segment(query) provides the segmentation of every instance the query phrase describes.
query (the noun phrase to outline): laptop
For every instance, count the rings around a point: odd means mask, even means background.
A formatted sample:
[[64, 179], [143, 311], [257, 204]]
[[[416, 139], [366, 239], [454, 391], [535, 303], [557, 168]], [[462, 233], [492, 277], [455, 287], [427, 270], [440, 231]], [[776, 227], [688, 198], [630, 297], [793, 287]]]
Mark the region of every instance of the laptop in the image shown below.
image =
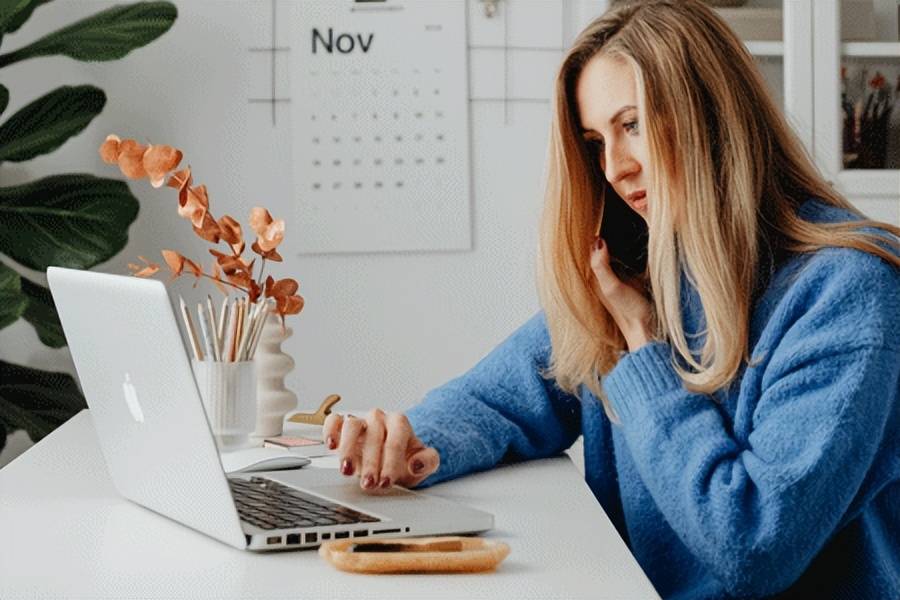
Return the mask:
[[295, 470], [226, 474], [208, 423], [172, 305], [162, 281], [51, 267], [46, 274], [111, 478], [122, 497], [236, 548], [259, 551], [313, 548], [327, 540], [479, 533], [493, 528], [492, 514], [398, 486], [375, 493], [363, 492], [356, 478], [347, 478], [334, 469], [309, 466]]

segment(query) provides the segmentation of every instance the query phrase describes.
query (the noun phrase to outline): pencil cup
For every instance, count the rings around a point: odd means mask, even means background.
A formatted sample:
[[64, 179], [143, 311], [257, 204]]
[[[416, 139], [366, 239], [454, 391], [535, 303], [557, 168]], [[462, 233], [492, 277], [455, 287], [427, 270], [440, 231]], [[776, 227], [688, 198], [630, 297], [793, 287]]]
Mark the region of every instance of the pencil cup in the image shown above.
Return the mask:
[[254, 431], [256, 424], [257, 403], [256, 398], [256, 379], [253, 361], [228, 362], [191, 360], [191, 363], [208, 420], [219, 450], [240, 448], [256, 445], [249, 437]]

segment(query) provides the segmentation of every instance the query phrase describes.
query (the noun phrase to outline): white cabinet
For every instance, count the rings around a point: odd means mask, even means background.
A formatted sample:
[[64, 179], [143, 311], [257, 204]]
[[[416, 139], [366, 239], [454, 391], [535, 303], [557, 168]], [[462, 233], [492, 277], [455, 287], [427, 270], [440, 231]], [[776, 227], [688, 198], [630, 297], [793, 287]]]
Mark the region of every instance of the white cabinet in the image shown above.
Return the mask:
[[[900, 6], [896, 0], [869, 0], [870, 11], [861, 0], [750, 0], [745, 7], [720, 11], [739, 30], [758, 17], [767, 13], [773, 23], [780, 21], [782, 32], [766, 31], [756, 39], [745, 39], [795, 129], [820, 169], [838, 190], [870, 217], [900, 225], [900, 37], [898, 33], [898, 14]], [[873, 91], [880, 82], [881, 92]]]

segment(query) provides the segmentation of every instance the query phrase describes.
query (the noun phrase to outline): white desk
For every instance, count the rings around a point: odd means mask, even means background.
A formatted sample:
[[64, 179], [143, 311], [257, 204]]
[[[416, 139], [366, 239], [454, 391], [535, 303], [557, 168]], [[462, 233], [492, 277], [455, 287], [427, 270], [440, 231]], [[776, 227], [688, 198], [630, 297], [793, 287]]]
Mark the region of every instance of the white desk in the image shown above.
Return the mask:
[[0, 471], [0, 598], [232, 598], [466, 598], [659, 598], [567, 456], [505, 467], [431, 487], [427, 492], [495, 513], [495, 529], [484, 536], [509, 543], [512, 552], [496, 572], [468, 575], [389, 575], [369, 576], [339, 572], [321, 560], [315, 550], [257, 554], [236, 550], [118, 497], [112, 485], [97, 444], [89, 411], [84, 411]]

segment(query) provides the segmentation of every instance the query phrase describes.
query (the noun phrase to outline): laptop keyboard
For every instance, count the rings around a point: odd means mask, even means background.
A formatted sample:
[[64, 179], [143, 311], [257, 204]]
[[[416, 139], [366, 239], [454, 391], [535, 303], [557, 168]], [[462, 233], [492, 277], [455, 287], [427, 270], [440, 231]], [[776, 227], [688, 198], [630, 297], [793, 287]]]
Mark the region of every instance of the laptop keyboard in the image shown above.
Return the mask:
[[379, 519], [344, 506], [326, 500], [262, 477], [253, 477], [248, 480], [233, 478], [228, 480], [238, 513], [242, 519], [262, 529], [270, 530], [275, 529], [379, 522]]

